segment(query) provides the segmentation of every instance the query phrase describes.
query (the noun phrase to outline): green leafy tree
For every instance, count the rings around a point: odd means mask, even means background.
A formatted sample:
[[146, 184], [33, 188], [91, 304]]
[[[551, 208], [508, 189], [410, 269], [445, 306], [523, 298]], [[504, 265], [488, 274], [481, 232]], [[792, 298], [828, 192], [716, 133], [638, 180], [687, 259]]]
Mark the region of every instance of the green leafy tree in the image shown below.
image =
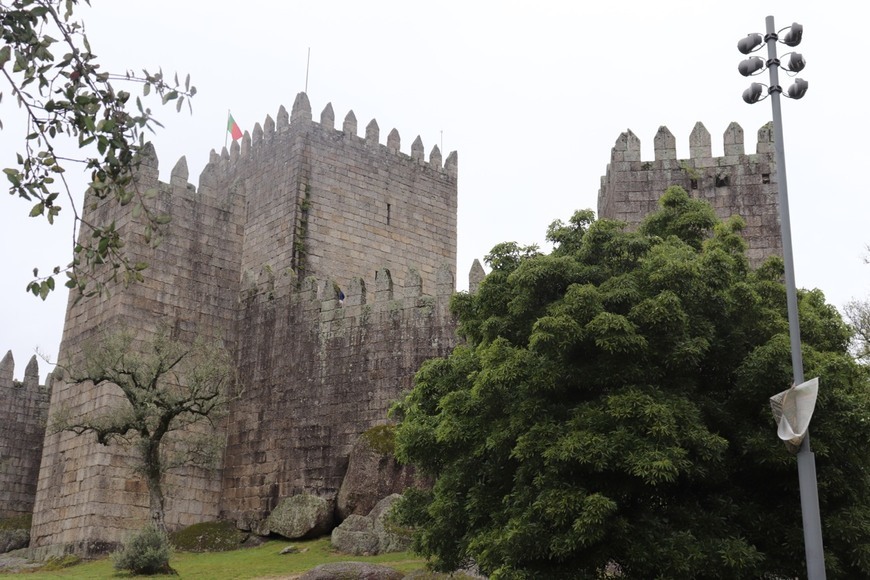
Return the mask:
[[[52, 431], [71, 431], [77, 434], [94, 433], [99, 444], [119, 443], [136, 449], [138, 461], [137, 471], [143, 476], [149, 490], [151, 519], [158, 530], [165, 532], [163, 477], [167, 470], [185, 465], [214, 466], [221, 455], [221, 443], [207, 434], [200, 435], [190, 426], [204, 421], [211, 423], [225, 414], [234, 387], [235, 371], [228, 352], [217, 343], [197, 340], [190, 344], [171, 338], [167, 330], [163, 329], [147, 342], [137, 342], [129, 331], [117, 332], [87, 343], [83, 349], [83, 361], [78, 367], [64, 373], [64, 381], [76, 385], [115, 385], [120, 395], [118, 404], [86, 416], [74, 415], [64, 407], [52, 417]], [[167, 436], [174, 432], [178, 436], [167, 446]]]
[[849, 321], [854, 332], [852, 347], [853, 353], [857, 359], [865, 363], [870, 362], [870, 300], [866, 299], [855, 299], [848, 302], [844, 308], [844, 314]]
[[[720, 224], [710, 207], [677, 187], [666, 190], [659, 209], [634, 233], [616, 221], [594, 220], [591, 212], [578, 212], [567, 225], [557, 222], [548, 231], [555, 248], [550, 254], [522, 253], [516, 245], [502, 244], [486, 258], [492, 270], [474, 295], [456, 294], [452, 304], [466, 342], [445, 358], [428, 361], [417, 374], [414, 389], [397, 406], [397, 456], [436, 478], [432, 492], [410, 490], [399, 507], [400, 521], [416, 527], [415, 546], [439, 570], [450, 570], [472, 561], [493, 578], [673, 578], [677, 579], [796, 578], [805, 570], [796, 462], [777, 437], [767, 398], [791, 384], [788, 328], [781, 259], [771, 259], [755, 272], [748, 267], [739, 217]], [[819, 401], [811, 429], [816, 456], [829, 578], [870, 577], [870, 463], [866, 446], [870, 438], [870, 407], [865, 374], [848, 354], [849, 329], [817, 289], [799, 295], [807, 376], [821, 376]]]
[[[196, 92], [188, 76], [183, 83], [165, 78], [162, 71], [118, 74], [102, 70], [84, 32], [83, 24], [74, 18], [74, 10], [81, 0], [16, 0], [0, 3], [0, 77], [26, 117], [28, 130], [24, 142], [24, 150], [17, 155], [17, 167], [3, 169], [10, 184], [9, 193], [33, 202], [29, 213], [31, 217], [43, 216], [52, 224], [64, 205], [73, 212], [74, 260], [66, 267], [55, 266], [50, 275], [40, 276], [37, 268], [27, 290], [44, 299], [55, 287], [55, 276], [66, 273], [66, 287], [78, 289], [81, 294], [101, 292], [107, 283], [140, 281], [142, 266], [129, 262], [114, 223], [87, 222], [76, 209], [66, 172], [73, 165], [86, 174], [93, 201], [108, 200], [122, 205], [133, 204], [133, 213], [144, 217], [146, 238], [160, 239], [152, 235], [167, 219], [154, 210], [153, 192], [141, 190], [135, 178], [138, 154], [146, 143], [144, 132], [160, 125], [139, 97], [134, 98], [125, 87], [140, 86], [144, 97], [152, 93], [164, 104], [174, 101], [178, 111]], [[113, 266], [109, 280], [94, 275], [94, 266], [107, 263]], [[76, 235], [81, 227], [91, 233], [87, 236]]]

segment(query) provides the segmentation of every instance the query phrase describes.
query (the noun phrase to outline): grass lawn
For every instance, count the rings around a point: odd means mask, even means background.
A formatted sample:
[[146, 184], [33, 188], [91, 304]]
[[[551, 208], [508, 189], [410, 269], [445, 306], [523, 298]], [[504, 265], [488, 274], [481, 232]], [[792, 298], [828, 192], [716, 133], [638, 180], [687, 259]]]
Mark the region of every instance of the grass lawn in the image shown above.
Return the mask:
[[[405, 572], [423, 569], [425, 564], [424, 560], [406, 552], [367, 557], [343, 555], [333, 551], [328, 537], [315, 540], [295, 542], [285, 541], [270, 541], [258, 547], [225, 552], [197, 553], [175, 552], [169, 563], [178, 573], [177, 579], [198, 578], [211, 580], [291, 577], [324, 563], [346, 561], [361, 561], [383, 564]], [[134, 576], [115, 571], [109, 558], [87, 562], [62, 570], [50, 572], [39, 571], [15, 575], [27, 580], [52, 579], [58, 578], [71, 579], [130, 578]], [[279, 551], [292, 544], [305, 552], [281, 555]], [[173, 578], [173, 576], [135, 576], [137, 578]], [[0, 577], [13, 577], [1, 574]]]

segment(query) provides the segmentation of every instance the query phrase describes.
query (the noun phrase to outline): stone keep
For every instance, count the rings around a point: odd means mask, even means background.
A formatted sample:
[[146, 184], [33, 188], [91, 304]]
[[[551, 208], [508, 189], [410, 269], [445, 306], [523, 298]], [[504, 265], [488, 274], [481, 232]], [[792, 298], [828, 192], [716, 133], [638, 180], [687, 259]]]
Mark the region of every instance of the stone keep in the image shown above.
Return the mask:
[[654, 161], [641, 161], [640, 141], [630, 130], [620, 135], [611, 153], [611, 161], [601, 182], [598, 198], [598, 216], [627, 222], [630, 227], [637, 227], [646, 216], [657, 208], [659, 198], [670, 185], [681, 185], [692, 197], [704, 200], [711, 204], [722, 220], [738, 214], [747, 222], [742, 235], [748, 244], [747, 255], [752, 266], [758, 266], [768, 256], [782, 254], [772, 125], [768, 124], [759, 129], [755, 154], [745, 154], [743, 130], [737, 123], [731, 123], [724, 134], [724, 157], [713, 157], [711, 153], [711, 137], [704, 125], [698, 122], [690, 134], [690, 159], [677, 160], [675, 138], [665, 126], [660, 127], [654, 139]]
[[39, 384], [39, 373], [37, 360], [35, 355], [30, 359], [21, 382], [13, 380], [14, 364], [12, 353], [8, 351], [0, 363], [0, 518], [27, 515], [32, 513], [51, 388], [51, 374], [44, 386]]
[[[455, 286], [457, 186], [457, 155], [452, 152], [444, 162], [436, 145], [426, 160], [419, 136], [408, 154], [401, 152], [399, 134], [394, 129], [382, 145], [377, 122], [371, 121], [360, 138], [353, 112], [348, 113], [340, 130], [335, 130], [333, 108], [327, 104], [318, 123], [313, 121], [307, 95], [299, 93], [289, 115], [284, 108], [219, 155], [213, 152], [196, 186], [190, 184], [184, 157], [172, 169], [169, 184], [158, 181], [158, 159], [153, 150], [143, 151], [136, 181], [140, 190], [156, 190], [156, 210], [171, 217], [160, 245], [152, 248], [143, 239], [143, 227], [126, 208], [85, 201], [93, 220], [114, 220], [132, 261], [149, 263], [146, 280], [105, 298], [70, 299], [58, 361], [73, 366], [85, 341], [103, 327], [122, 324], [146, 337], [163, 322], [180, 338], [220, 338], [236, 359], [243, 392], [214, 436], [226, 440], [225, 465], [217, 472], [189, 466], [166, 476], [166, 521], [170, 529], [226, 515], [245, 525], [262, 519], [283, 497], [304, 491], [332, 498], [338, 491], [353, 441], [363, 430], [385, 422], [388, 405], [410, 386], [411, 376], [425, 359], [446, 354], [455, 343], [455, 326], [447, 305]], [[143, 481], [132, 472], [132, 451], [97, 444], [94, 435], [46, 434], [35, 502], [31, 547], [64, 545], [81, 553], [102, 552], [147, 522], [148, 495]], [[76, 417], [120, 403], [115, 387], [72, 388], [59, 380], [52, 393], [51, 412], [65, 407]]]

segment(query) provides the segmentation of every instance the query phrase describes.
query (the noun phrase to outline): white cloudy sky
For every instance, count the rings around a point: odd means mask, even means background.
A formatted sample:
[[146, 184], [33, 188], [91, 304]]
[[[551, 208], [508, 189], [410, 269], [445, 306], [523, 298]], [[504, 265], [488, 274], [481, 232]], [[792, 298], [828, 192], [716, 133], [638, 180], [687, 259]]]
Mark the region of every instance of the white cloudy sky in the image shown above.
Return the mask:
[[[427, 153], [435, 143], [459, 152], [459, 222], [458, 287], [465, 288], [470, 263], [501, 241], [542, 244], [547, 225], [554, 219], [566, 219], [578, 208], [595, 208], [598, 188], [616, 137], [629, 127], [641, 138], [643, 160], [653, 159], [652, 138], [660, 125], [667, 125], [676, 137], [679, 157], [688, 157], [688, 136], [695, 122], [702, 121], [713, 136], [713, 154], [722, 153], [721, 135], [732, 120], [742, 124], [752, 153], [757, 129], [772, 117], [768, 101], [749, 107], [739, 97], [749, 82], [737, 73], [737, 40], [751, 31], [763, 32], [765, 15], [776, 15], [778, 28], [799, 20], [806, 28], [800, 49], [809, 64], [801, 76], [811, 83], [804, 100], [784, 103], [785, 138], [798, 285], [821, 288], [835, 306], [870, 292], [870, 267], [861, 263], [870, 231], [865, 225], [870, 212], [864, 168], [870, 163], [866, 34], [856, 2], [794, 0], [789, 2], [676, 0], [603, 2], [559, 1], [294, 1], [213, 2], [93, 0], [93, 8], [81, 10], [94, 51], [109, 70], [156, 68], [190, 74], [198, 90], [193, 114], [159, 111], [166, 128], [154, 137], [164, 180], [179, 157], [185, 154], [195, 183], [211, 149], [223, 147], [228, 108], [244, 130], [291, 103], [306, 84], [306, 56], [311, 50], [308, 92], [315, 118], [329, 101], [339, 122], [353, 108], [361, 130], [376, 117], [383, 140], [393, 126], [400, 132], [405, 153], [419, 133]], [[67, 298], [63, 289], [44, 303], [24, 293], [32, 268], [66, 263], [71, 255], [69, 222], [50, 227], [27, 217], [28, 203], [8, 197], [0, 214], [0, 350], [13, 349], [19, 377], [35, 349], [56, 357]], [[23, 135], [14, 121], [20, 114], [6, 95], [0, 113], [6, 127], [0, 134], [0, 166], [12, 166]]]

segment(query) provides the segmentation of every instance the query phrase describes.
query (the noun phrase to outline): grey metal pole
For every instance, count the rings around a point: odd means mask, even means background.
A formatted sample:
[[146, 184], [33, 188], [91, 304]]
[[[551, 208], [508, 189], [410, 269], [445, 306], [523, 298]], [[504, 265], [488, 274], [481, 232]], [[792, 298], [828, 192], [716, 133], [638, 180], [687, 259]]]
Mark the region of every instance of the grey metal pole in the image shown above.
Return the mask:
[[[780, 99], [781, 88], [779, 84], [774, 16], [766, 16], [766, 39], [767, 44], [772, 106], [779, 204], [784, 264], [792, 364], [794, 385], [802, 384], [804, 380], [796, 287], [791, 235]], [[809, 433], [807, 433], [800, 447], [797, 457], [805, 549], [808, 580], [825, 580], [826, 576], [814, 455], [811, 450]]]

